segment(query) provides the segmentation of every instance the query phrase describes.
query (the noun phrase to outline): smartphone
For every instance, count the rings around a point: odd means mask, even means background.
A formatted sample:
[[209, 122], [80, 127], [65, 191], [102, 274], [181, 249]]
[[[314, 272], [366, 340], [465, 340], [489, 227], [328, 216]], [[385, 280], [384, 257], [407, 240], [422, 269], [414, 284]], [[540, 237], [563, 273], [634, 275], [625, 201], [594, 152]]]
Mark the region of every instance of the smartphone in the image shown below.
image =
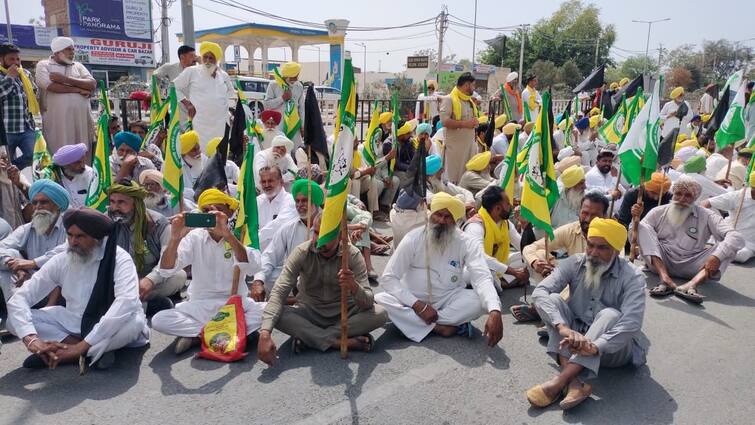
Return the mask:
[[207, 213], [184, 213], [185, 227], [200, 228], [212, 228], [216, 226], [216, 219], [215, 215]]

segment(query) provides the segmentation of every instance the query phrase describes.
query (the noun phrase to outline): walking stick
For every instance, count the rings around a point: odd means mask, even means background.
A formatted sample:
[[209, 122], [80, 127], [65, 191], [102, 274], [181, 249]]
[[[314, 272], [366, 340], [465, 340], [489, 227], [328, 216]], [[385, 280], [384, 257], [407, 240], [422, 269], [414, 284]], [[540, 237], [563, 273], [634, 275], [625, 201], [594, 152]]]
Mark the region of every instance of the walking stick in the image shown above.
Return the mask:
[[740, 198], [740, 202], [736, 211], [735, 218], [733, 223], [733, 227], [735, 231], [737, 226], [740, 215], [746, 195], [747, 191], [747, 187], [742, 188], [742, 195]]
[[[660, 192], [657, 206], [660, 207], [662, 204], [663, 197], [665, 193], [665, 191], [663, 188], [663, 184], [661, 184]], [[664, 179], [666, 176], [666, 167], [662, 167], [662, 171]]]
[[307, 203], [307, 234], [308, 236], [311, 228], [311, 203], [312, 189], [311, 185], [312, 175], [312, 157], [311, 144], [307, 145], [308, 155], [309, 160], [308, 171], [308, 177], [309, 182], [307, 186], [308, 190]]
[[[639, 221], [638, 217], [633, 217], [632, 222], [632, 240], [630, 250], [630, 263], [633, 263], [636, 258], [637, 258], [639, 249], [638, 244], [638, 237]], [[643, 196], [644, 184], [644, 173], [642, 173], [640, 185], [638, 189], [638, 193], [637, 200], [636, 204], [644, 208]]]
[[[342, 359], [346, 359], [348, 356], [348, 349], [347, 345], [348, 337], [348, 310], [347, 306], [348, 290], [345, 286], [341, 286], [340, 299], [340, 355]], [[341, 270], [349, 270], [349, 241], [346, 216], [346, 212], [344, 208], [341, 220], [341, 249], [342, 253], [341, 264]]]
[[[616, 183], [614, 188], [614, 192], [618, 191], [620, 183], [621, 177], [621, 163], [618, 171]], [[609, 218], [613, 216], [614, 205], [615, 203], [615, 197], [614, 199], [612, 195], [611, 200], [610, 207], [608, 216]]]
[[427, 211], [428, 211], [426, 198], [423, 197], [422, 204], [424, 208], [425, 228], [425, 257], [426, 267], [425, 265], [426, 273], [427, 286], [428, 300], [428, 304], [432, 307], [432, 290], [430, 268], [429, 261], [430, 263], [429, 246], [428, 238], [429, 234], [429, 223]]

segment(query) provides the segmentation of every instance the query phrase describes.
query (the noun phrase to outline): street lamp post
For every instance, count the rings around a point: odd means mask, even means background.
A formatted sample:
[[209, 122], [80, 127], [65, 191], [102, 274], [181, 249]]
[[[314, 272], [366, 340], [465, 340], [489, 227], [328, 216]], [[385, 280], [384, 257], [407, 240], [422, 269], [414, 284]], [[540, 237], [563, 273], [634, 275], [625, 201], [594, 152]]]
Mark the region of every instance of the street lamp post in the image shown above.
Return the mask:
[[367, 54], [366, 47], [367, 47], [365, 43], [364, 43], [358, 42], [360, 43], [355, 43], [359, 46], [364, 48], [363, 68], [362, 70], [363, 80], [362, 95], [365, 96], [366, 92], [366, 71], [367, 67], [366, 60], [366, 52]]
[[652, 24], [660, 22], [669, 21], [672, 19], [670, 18], [664, 18], [662, 19], [654, 20], [650, 21], [642, 20], [632, 20], [632, 22], [637, 23], [644, 23], [648, 25], [647, 39], [646, 44], [646, 49], [645, 53], [646, 61], [644, 65], [644, 69], [643, 71], [645, 74], [647, 70], [647, 66], [649, 62], [649, 44]]
[[315, 46], [318, 52], [318, 85], [322, 84], [321, 73], [321, 54], [320, 56], [321, 50], [319, 45], [317, 45]]

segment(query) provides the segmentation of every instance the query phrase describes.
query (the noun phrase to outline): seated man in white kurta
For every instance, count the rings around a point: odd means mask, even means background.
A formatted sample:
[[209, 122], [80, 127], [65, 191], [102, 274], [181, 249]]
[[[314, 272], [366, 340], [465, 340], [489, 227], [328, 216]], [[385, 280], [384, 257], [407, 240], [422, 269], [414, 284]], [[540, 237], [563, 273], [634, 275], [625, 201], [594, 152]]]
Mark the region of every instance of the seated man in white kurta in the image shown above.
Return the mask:
[[[375, 301], [385, 308], [391, 321], [411, 340], [420, 343], [431, 331], [446, 337], [459, 333], [471, 335], [471, 326], [469, 322], [481, 316], [486, 310], [489, 314], [484, 331], [489, 346], [495, 346], [502, 336], [501, 304], [493, 284], [491, 274], [485, 262], [480, 244], [475, 242], [456, 227], [456, 222], [464, 216], [465, 210], [464, 205], [460, 200], [442, 192], [434, 195], [431, 205], [430, 225], [427, 233], [424, 227], [414, 229], [406, 235], [389, 261], [380, 280], [385, 292], [375, 295]], [[473, 289], [467, 289], [463, 274], [465, 266], [470, 275]], [[428, 282], [428, 265], [430, 277]]]
[[[161, 257], [159, 273], [167, 278], [179, 272], [187, 266], [192, 265], [192, 280], [188, 289], [189, 301], [177, 304], [175, 308], [158, 312], [152, 319], [152, 328], [162, 333], [178, 337], [174, 350], [176, 354], [181, 354], [200, 342], [198, 337], [202, 329], [228, 300], [232, 285], [234, 267], [238, 266], [241, 272], [240, 282], [247, 276], [252, 276], [259, 268], [259, 251], [244, 246], [234, 235], [228, 225], [228, 218], [238, 207], [238, 201], [216, 189], [207, 189], [199, 196], [198, 205], [203, 212], [215, 215], [217, 225], [213, 228], [199, 228], [191, 230], [185, 226], [184, 213], [171, 217], [171, 238]], [[250, 335], [261, 326], [264, 303], [257, 303], [246, 296], [248, 290], [242, 283], [237, 292], [242, 298], [247, 330]]]
[[[14, 295], [8, 302], [8, 327], [33, 354], [24, 361], [24, 368], [54, 368], [59, 364], [79, 362], [82, 374], [93, 364], [99, 368], [106, 368], [113, 364], [114, 356], [112, 351], [127, 346], [144, 346], [149, 340], [149, 331], [139, 298], [137, 272], [133, 261], [128, 253], [117, 246], [113, 237], [114, 221], [92, 208], [70, 209], [63, 215], [63, 224], [67, 232], [67, 251], [56, 254], [37, 271]], [[60, 287], [67, 306], [51, 306], [36, 310], [31, 308], [51, 292], [56, 287]]]

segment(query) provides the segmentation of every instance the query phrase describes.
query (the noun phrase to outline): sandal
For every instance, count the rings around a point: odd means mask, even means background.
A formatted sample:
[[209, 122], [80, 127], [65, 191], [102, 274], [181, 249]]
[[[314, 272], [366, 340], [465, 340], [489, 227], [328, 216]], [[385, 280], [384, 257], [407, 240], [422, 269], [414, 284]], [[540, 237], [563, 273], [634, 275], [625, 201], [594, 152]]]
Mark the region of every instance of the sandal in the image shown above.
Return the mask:
[[366, 354], [367, 353], [371, 352], [374, 346], [374, 339], [371, 334], [367, 334], [362, 336], [368, 339], [366, 348], [363, 350]]
[[297, 355], [302, 353], [305, 349], [305, 345], [301, 339], [294, 337], [292, 341], [292, 346], [291, 344], [293, 354]]
[[578, 405], [588, 398], [589, 398], [592, 393], [592, 386], [589, 384], [583, 384], [581, 388], [575, 389], [570, 389], [567, 393], [563, 400], [558, 404], [563, 410], [567, 410], [577, 406]]
[[533, 407], [543, 408], [548, 406], [554, 403], [563, 393], [563, 390], [557, 394], [552, 398], [548, 398], [543, 389], [541, 385], [537, 385], [527, 390], [526, 395], [527, 399]]
[[674, 289], [670, 288], [670, 287], [663, 283], [659, 283], [659, 284], [650, 290], [649, 293], [650, 297], [660, 298], [668, 296], [674, 293]]
[[529, 283], [528, 279], [527, 281], [516, 279], [510, 282], [509, 282], [504, 279], [500, 279], [500, 283], [502, 290], [515, 288], [519, 287], [523, 287]]
[[702, 304], [704, 297], [698, 293], [695, 289], [686, 289], [686, 290], [678, 288], [674, 290], [674, 294], [679, 297], [685, 300], [694, 304]]
[[513, 317], [519, 322], [529, 322], [539, 320], [540, 318], [539, 314], [535, 308], [530, 304], [518, 304], [510, 307], [510, 311]]

